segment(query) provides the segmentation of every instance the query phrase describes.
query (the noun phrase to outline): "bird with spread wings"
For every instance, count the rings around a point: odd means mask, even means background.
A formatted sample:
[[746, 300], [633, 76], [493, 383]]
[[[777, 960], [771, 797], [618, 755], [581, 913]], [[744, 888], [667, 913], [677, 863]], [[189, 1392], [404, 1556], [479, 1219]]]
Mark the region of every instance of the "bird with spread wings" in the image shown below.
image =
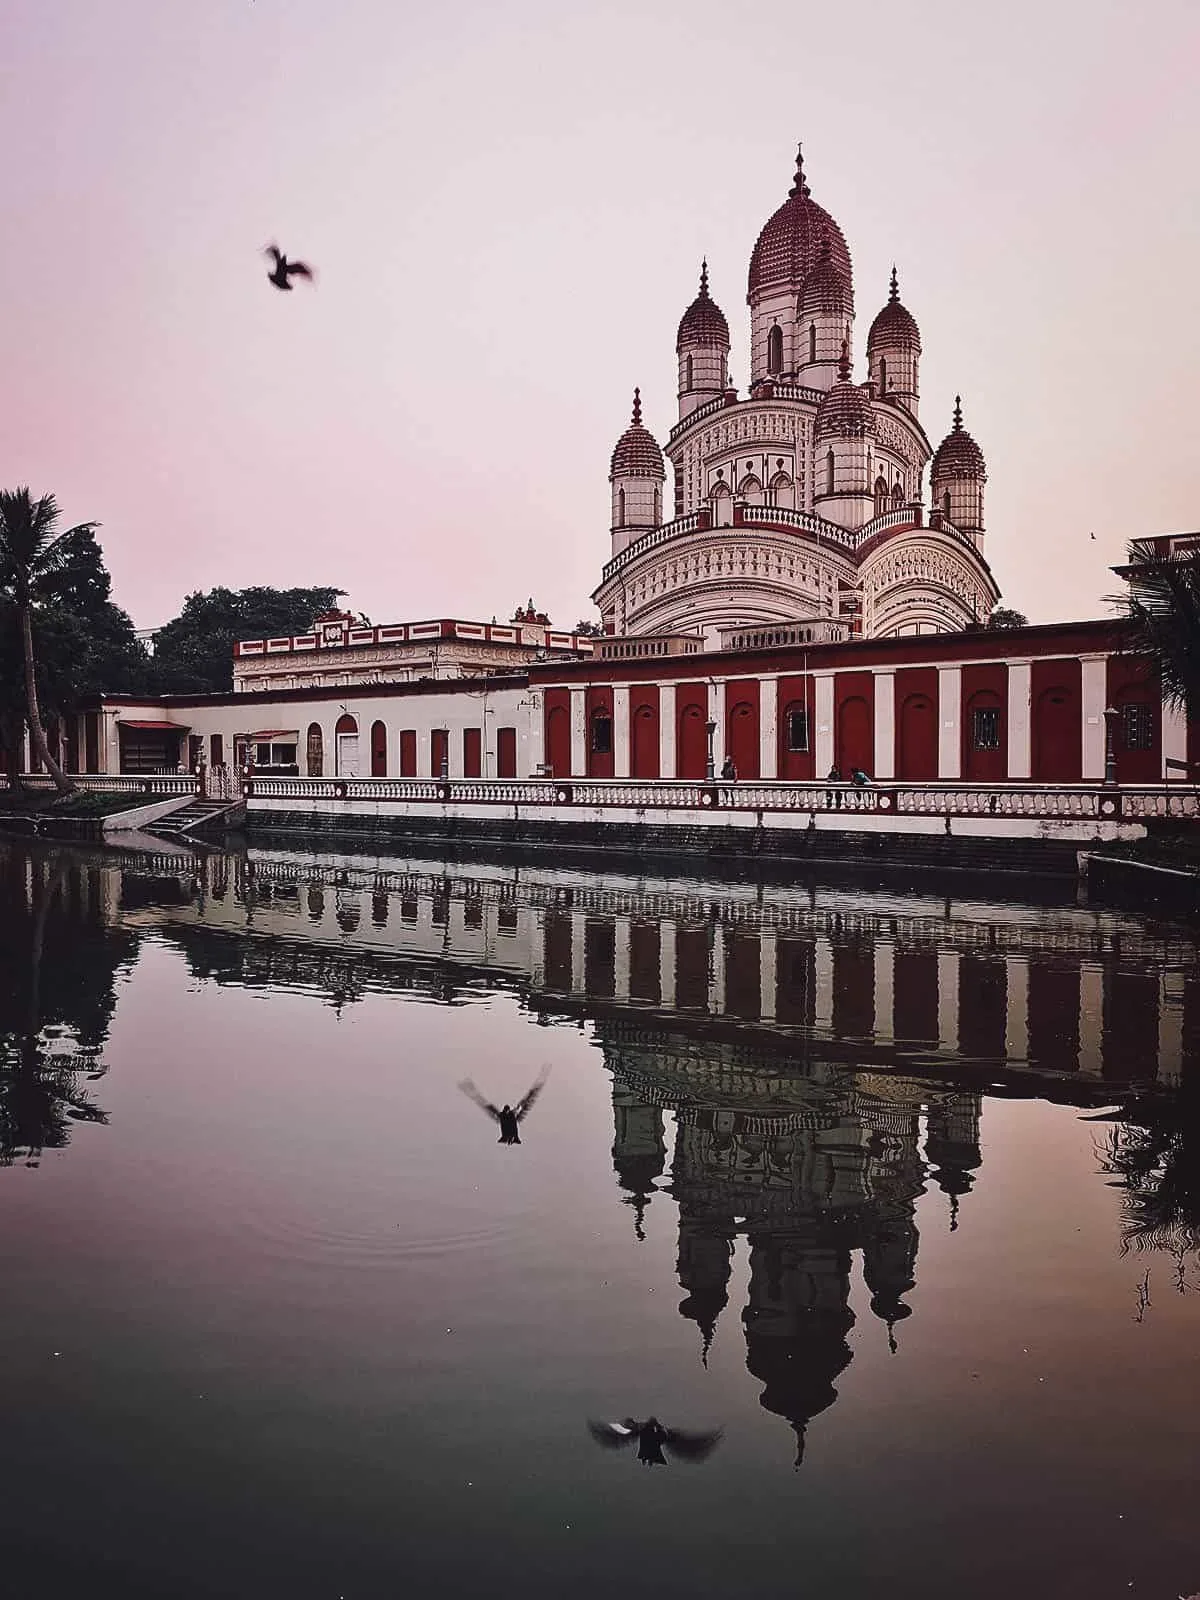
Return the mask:
[[723, 1436], [723, 1429], [700, 1432], [666, 1427], [653, 1415], [641, 1423], [629, 1416], [620, 1422], [588, 1422], [589, 1433], [596, 1442], [606, 1449], [621, 1449], [636, 1441], [638, 1445], [638, 1460], [646, 1465], [667, 1464], [664, 1448], [674, 1459], [690, 1462], [701, 1462], [711, 1454]]
[[540, 1094], [549, 1076], [550, 1067], [544, 1067], [532, 1087], [513, 1105], [506, 1103], [499, 1108], [487, 1100], [469, 1078], [459, 1083], [461, 1091], [491, 1117], [500, 1127], [500, 1143], [511, 1145], [520, 1144], [520, 1126]]
[[268, 280], [280, 290], [291, 291], [294, 287], [290, 280], [293, 275], [312, 280], [314, 276], [311, 268], [304, 261], [291, 261], [273, 244], [265, 248], [264, 254], [274, 259], [273, 269], [268, 275]]

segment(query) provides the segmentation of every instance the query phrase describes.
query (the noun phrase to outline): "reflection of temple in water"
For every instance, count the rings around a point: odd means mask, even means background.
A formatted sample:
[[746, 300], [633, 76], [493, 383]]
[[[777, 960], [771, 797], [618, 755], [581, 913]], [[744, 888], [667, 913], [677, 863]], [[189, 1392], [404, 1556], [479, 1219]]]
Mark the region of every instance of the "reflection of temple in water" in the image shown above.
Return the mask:
[[949, 1195], [952, 1219], [981, 1162], [978, 1139], [981, 1096], [897, 1077], [817, 1073], [809, 1085], [793, 1080], [784, 1106], [769, 1071], [759, 1077], [727, 1047], [714, 1047], [718, 1075], [743, 1084], [740, 1106], [698, 1103], [693, 1097], [695, 1074], [686, 1070], [697, 1049], [679, 1038], [654, 1043], [607, 1037], [602, 1023], [599, 1032], [613, 1080], [614, 1162], [618, 1183], [635, 1205], [640, 1238], [643, 1212], [668, 1167], [663, 1108], [674, 1111], [675, 1136], [668, 1189], [678, 1205], [678, 1274], [681, 1315], [696, 1325], [704, 1361], [729, 1300], [736, 1238], [748, 1241], [749, 1271], [742, 1317], [748, 1369], [763, 1386], [760, 1404], [792, 1425], [801, 1462], [808, 1423], [836, 1400], [835, 1380], [852, 1359], [847, 1337], [856, 1322], [850, 1301], [852, 1255], [860, 1251], [871, 1314], [885, 1326], [891, 1349], [896, 1350], [896, 1327], [911, 1311], [904, 1298], [915, 1285], [918, 1240], [914, 1205], [930, 1181]]

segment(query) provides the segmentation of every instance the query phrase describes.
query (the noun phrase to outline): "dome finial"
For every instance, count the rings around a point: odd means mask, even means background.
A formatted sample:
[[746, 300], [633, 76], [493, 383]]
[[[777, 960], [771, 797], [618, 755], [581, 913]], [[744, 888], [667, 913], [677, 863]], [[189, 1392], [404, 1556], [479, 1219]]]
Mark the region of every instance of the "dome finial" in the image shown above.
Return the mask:
[[841, 347], [841, 353], [838, 365], [838, 372], [841, 380], [848, 381], [851, 373], [851, 366], [849, 354], [848, 339], [843, 339]]
[[632, 425], [636, 426], [640, 426], [642, 422], [640, 394], [640, 387], [635, 387], [634, 393], [632, 415]]
[[699, 294], [701, 298], [707, 299], [709, 297], [707, 260], [705, 256], [702, 260]]
[[793, 186], [790, 192], [790, 197], [798, 197], [809, 198], [810, 190], [805, 178], [803, 164], [802, 143], [797, 148], [796, 171]]
[[958, 432], [962, 430], [962, 418], [961, 395], [956, 395], [955, 407], [953, 421], [953, 431]]
[[889, 295], [889, 303], [893, 303], [897, 302], [899, 298], [898, 287], [898, 279], [896, 266], [893, 262], [891, 273]]

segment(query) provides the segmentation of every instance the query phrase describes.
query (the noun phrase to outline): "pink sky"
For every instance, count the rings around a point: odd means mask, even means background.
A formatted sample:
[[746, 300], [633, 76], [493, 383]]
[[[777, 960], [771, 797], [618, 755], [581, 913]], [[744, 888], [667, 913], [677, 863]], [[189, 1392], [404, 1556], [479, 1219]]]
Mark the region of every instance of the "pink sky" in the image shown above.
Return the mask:
[[[0, 294], [4, 323], [3, 481], [55, 492], [70, 520], [98, 519], [117, 599], [142, 627], [168, 620], [187, 592], [216, 585], [340, 583], [374, 620], [506, 614], [530, 595], [562, 625], [583, 616], [609, 550], [607, 460], [639, 382], [648, 424], [661, 440], [675, 418], [675, 329], [707, 252], [714, 295], [731, 320], [734, 382], [747, 377], [746, 265], [759, 227], [787, 195], [798, 138], [815, 198], [840, 222], [854, 255], [858, 362], [893, 259], [923, 338], [922, 419], [935, 444], [948, 427], [955, 391], [989, 464], [987, 552], [1006, 600], [1040, 621], [1099, 614], [1127, 537], [1200, 526], [1198, 182], [1200, 9], [1190, 0], [1007, 3], [732, 4], [526, 0], [421, 7], [377, 0], [6, 0], [0, 63]], [[282, 296], [267, 284], [259, 248], [273, 238], [320, 269], [318, 286]]]

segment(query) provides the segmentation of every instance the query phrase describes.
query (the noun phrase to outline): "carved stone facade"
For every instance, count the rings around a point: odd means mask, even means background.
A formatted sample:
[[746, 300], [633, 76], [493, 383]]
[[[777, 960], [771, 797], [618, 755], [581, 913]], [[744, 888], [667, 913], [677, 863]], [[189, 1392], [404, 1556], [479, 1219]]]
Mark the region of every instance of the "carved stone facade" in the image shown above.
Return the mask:
[[[961, 408], [936, 455], [919, 420], [919, 330], [900, 298], [894, 269], [887, 301], [872, 323], [867, 343], [867, 382], [853, 380], [854, 298], [849, 250], [838, 224], [813, 200], [799, 159], [793, 189], [762, 231], [752, 256], [748, 297], [752, 327], [752, 384], [745, 397], [728, 383], [729, 330], [702, 271], [700, 294], [685, 313], [678, 330], [679, 418], [662, 451], [641, 423], [640, 407], [613, 455], [613, 553], [594, 596], [608, 632], [636, 636], [689, 626], [714, 646], [723, 630], [758, 623], [850, 617], [853, 632], [870, 635], [954, 631], [988, 615], [1000, 595], [983, 554], [983, 455], [962, 425]], [[663, 523], [660, 485], [667, 473], [667, 459], [673, 479], [673, 519]], [[932, 462], [933, 506], [924, 505], [925, 468]]]

